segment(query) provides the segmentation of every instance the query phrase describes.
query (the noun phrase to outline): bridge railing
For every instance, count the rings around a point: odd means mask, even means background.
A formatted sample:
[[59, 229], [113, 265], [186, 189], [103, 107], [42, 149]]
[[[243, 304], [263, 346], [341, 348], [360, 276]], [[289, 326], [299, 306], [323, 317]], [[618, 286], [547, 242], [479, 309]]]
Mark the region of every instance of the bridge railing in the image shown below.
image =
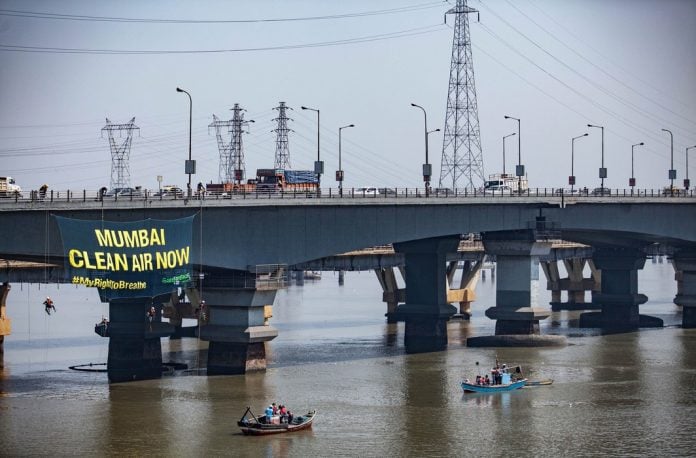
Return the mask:
[[381, 188], [377, 191], [368, 191], [358, 188], [345, 189], [341, 192], [335, 188], [323, 188], [320, 193], [313, 191], [251, 191], [243, 190], [229, 193], [195, 192], [190, 198], [184, 194], [163, 195], [157, 191], [144, 190], [122, 195], [104, 195], [101, 191], [81, 190], [51, 190], [44, 192], [33, 190], [28, 192], [0, 195], [0, 205], [9, 205], [16, 203], [68, 202], [78, 204], [82, 202], [138, 202], [208, 200], [271, 199], [330, 199], [334, 200], [351, 199], [401, 199], [405, 198], [446, 199], [477, 198], [486, 199], [529, 197], [544, 198], [585, 199], [600, 198], [695, 198], [696, 193], [695, 189], [667, 188], [656, 189], [617, 189], [603, 188], [587, 189], [531, 188], [521, 193], [507, 190], [432, 189], [427, 194], [423, 188]]

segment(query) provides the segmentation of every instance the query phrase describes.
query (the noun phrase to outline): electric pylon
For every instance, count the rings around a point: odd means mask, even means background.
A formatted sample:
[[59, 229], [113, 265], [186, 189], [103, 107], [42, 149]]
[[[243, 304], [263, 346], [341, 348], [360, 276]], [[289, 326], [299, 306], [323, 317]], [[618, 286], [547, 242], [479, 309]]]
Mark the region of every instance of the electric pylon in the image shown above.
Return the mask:
[[479, 11], [467, 6], [467, 0], [457, 0], [456, 6], [450, 9], [446, 14], [455, 14], [455, 20], [447, 105], [439, 186], [444, 187], [458, 188], [459, 178], [463, 177], [463, 187], [469, 190], [473, 190], [483, 185], [484, 177], [483, 157], [481, 146], [476, 93], [472, 57], [468, 14]]
[[[135, 116], [128, 123], [122, 124], [114, 124], [106, 117], [106, 125], [101, 129], [102, 137], [105, 130], [108, 134], [108, 139], [112, 157], [110, 189], [130, 187], [130, 182], [129, 159], [131, 147], [133, 131], [137, 129], [139, 132], [139, 127], [134, 124]], [[120, 136], [125, 130], [126, 136], [121, 145], [117, 145], [113, 135], [117, 130]]]
[[287, 117], [286, 110], [291, 108], [286, 106], [284, 102], [279, 102], [279, 107], [273, 108], [279, 112], [278, 117], [272, 120], [277, 121], [277, 128], [272, 131], [277, 133], [276, 144], [276, 150], [275, 155], [274, 168], [279, 169], [290, 169], [288, 134], [292, 129], [287, 128], [287, 121], [292, 119]]
[[220, 158], [219, 161], [219, 183], [232, 183], [234, 175], [231, 165], [232, 165], [232, 141], [225, 141], [226, 134], [230, 134], [233, 121], [231, 120], [222, 121], [213, 113], [213, 122], [208, 126], [209, 128], [214, 127], [216, 131], [216, 135]]
[[241, 108], [237, 102], [232, 109], [233, 113], [233, 117], [231, 121], [231, 162], [230, 167], [233, 172], [233, 183], [240, 184], [245, 180], [245, 165], [243, 148], [242, 135], [244, 132], [243, 128], [254, 120], [244, 120], [244, 109]]

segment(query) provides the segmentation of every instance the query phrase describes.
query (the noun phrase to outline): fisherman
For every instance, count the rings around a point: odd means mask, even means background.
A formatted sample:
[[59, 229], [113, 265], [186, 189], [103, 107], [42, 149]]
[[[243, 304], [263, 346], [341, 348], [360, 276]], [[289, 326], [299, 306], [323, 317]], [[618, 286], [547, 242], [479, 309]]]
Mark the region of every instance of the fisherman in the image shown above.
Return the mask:
[[265, 410], [266, 423], [269, 424], [273, 423], [272, 422], [272, 418], [274, 414], [272, 405], [269, 405]]
[[51, 311], [56, 312], [56, 309], [53, 302], [51, 298], [47, 296], [45, 301], [43, 303], [45, 306], [45, 310], [48, 315], [51, 315]]

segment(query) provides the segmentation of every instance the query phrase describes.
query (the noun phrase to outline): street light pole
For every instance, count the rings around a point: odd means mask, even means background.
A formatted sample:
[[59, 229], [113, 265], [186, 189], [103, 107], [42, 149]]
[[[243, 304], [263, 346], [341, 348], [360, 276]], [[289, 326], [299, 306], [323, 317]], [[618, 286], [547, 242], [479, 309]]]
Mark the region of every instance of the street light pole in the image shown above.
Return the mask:
[[188, 179], [187, 192], [189, 199], [191, 196], [191, 175], [195, 173], [195, 161], [192, 160], [191, 152], [192, 130], [192, 99], [190, 93], [183, 89], [177, 87], [175, 91], [184, 93], [188, 96], [190, 104], [189, 123], [189, 138], [188, 161], [185, 162], [185, 173], [188, 174]]
[[342, 182], [343, 184], [344, 174], [342, 169], [341, 156], [341, 143], [342, 145], [341, 136], [342, 130], [348, 128], [355, 127], [354, 123], [339, 128], [339, 156], [338, 154], [339, 164], [338, 170], [336, 173], [336, 179], [339, 183], [339, 196], [342, 197], [343, 193], [343, 187]]
[[313, 111], [317, 113], [317, 159], [314, 166], [314, 171], [317, 176], [317, 195], [321, 197], [321, 187], [320, 185], [321, 175], [324, 171], [323, 163], [320, 159], [320, 110], [308, 107], [302, 106], [301, 107], [302, 110], [306, 110]]
[[506, 159], [505, 140], [506, 138], [517, 135], [516, 133], [512, 133], [507, 135], [503, 136], [502, 140], [503, 152], [503, 165], [502, 174], [505, 175], [506, 167]]
[[684, 184], [685, 190], [688, 190], [690, 186], [690, 181], [688, 175], [689, 171], [688, 162], [688, 153], [689, 149], [693, 149], [696, 148], [696, 144], [692, 146], [686, 148], [686, 177], [684, 180]]
[[601, 180], [601, 192], [604, 196], [604, 180], [607, 176], [607, 170], [604, 166], [604, 126], [602, 126], [587, 124], [587, 127], [596, 128], [601, 128], [601, 166], [599, 170], [599, 177]]
[[676, 179], [676, 170], [674, 169], [673, 154], [673, 135], [671, 131], [664, 128], [660, 130], [670, 133], [671, 143], [671, 157], [670, 168], [668, 172], [668, 177], [670, 180], [670, 195], [673, 195], [673, 187], [674, 179]]
[[423, 174], [423, 178], [425, 185], [425, 196], [428, 197], [430, 192], [430, 181], [432, 174], [432, 169], [429, 163], [428, 152], [428, 135], [429, 133], [427, 127], [427, 114], [425, 109], [421, 106], [411, 102], [411, 106], [419, 108], [423, 111], [424, 117], [424, 125], [425, 147], [425, 162], [422, 168]]
[[634, 189], [636, 182], [634, 172], [634, 150], [636, 146], [643, 146], [645, 142], [640, 142], [640, 143], [632, 145], [631, 164], [631, 177], [629, 180], [629, 185], [631, 188], [631, 193], [633, 196]]
[[575, 182], [576, 180], [574, 174], [574, 143], [577, 139], [588, 136], [589, 134], [588, 133], [584, 133], [584, 134], [574, 137], [571, 140], [571, 174], [568, 181], [571, 186], [571, 195], [572, 195], [574, 188]]
[[521, 182], [524, 175], [524, 167], [521, 162], [521, 123], [520, 119], [510, 116], [505, 115], [504, 118], [507, 119], [512, 119], [517, 121], [518, 125], [518, 133], [517, 131], [518, 139], [518, 163], [516, 169], [516, 175], [518, 178], [518, 195], [521, 196], [522, 194], [522, 187]]

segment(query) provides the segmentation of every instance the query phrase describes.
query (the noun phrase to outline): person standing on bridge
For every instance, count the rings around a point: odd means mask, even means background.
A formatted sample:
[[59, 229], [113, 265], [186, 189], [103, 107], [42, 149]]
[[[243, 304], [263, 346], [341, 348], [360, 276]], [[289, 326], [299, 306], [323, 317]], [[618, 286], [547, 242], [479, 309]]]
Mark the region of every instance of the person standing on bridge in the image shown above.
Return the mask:
[[51, 315], [51, 311], [56, 312], [56, 309], [53, 302], [51, 298], [47, 296], [45, 301], [43, 303], [45, 306], [45, 310], [48, 315]]

